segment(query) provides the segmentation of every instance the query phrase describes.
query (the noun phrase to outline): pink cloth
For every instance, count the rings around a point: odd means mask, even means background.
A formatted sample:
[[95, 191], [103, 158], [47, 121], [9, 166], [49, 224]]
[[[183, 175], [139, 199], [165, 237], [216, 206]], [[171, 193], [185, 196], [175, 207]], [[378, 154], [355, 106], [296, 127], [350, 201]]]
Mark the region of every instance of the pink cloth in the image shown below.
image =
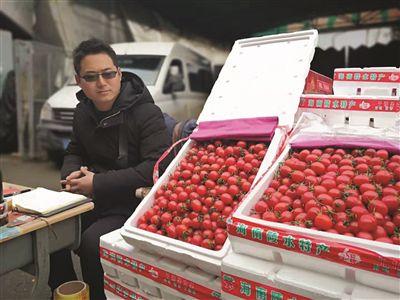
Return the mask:
[[264, 142], [271, 141], [278, 123], [278, 117], [259, 117], [257, 118], [248, 118], [227, 120], [215, 121], [208, 121], [200, 122], [197, 131], [193, 132], [190, 138], [196, 140], [201, 141], [215, 139], [240, 139]]

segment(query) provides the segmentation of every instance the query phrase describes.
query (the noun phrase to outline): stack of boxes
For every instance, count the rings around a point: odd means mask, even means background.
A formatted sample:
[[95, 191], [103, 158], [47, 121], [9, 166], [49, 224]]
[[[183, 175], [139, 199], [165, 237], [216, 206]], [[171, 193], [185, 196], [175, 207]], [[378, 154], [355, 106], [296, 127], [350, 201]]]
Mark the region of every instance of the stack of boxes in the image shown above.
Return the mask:
[[176, 260], [149, 253], [141, 250], [137, 250], [126, 242], [121, 236], [120, 231], [116, 230], [101, 237], [100, 244], [100, 253], [103, 269], [105, 273], [104, 278], [106, 297], [110, 299], [118, 298], [131, 299], [166, 299], [219, 299], [220, 295], [221, 285], [219, 276], [212, 275], [194, 267], [189, 266]]
[[[307, 31], [298, 33], [240, 40], [236, 42], [231, 53], [226, 62], [199, 118], [199, 122], [256, 118], [283, 115], [279, 119], [279, 127], [272, 131], [268, 150], [254, 182], [266, 172], [276, 158], [286, 138], [285, 132], [291, 128], [315, 48], [317, 35], [317, 31]], [[186, 299], [190, 298], [203, 299], [220, 298], [221, 286], [220, 280], [222, 260], [232, 250], [228, 239], [220, 251], [216, 251], [207, 249], [137, 228], [138, 220], [154, 203], [156, 191], [165, 183], [195, 142], [190, 139], [182, 148], [174, 160], [125, 224], [120, 233], [125, 240], [120, 239], [118, 231], [113, 234], [118, 238], [114, 241], [111, 234], [103, 236], [101, 242], [101, 253], [105, 274], [106, 291], [108, 296], [116, 295], [120, 297], [126, 293], [148, 298]], [[285, 80], [286, 89], [278, 85], [265, 85], [269, 80], [276, 81]], [[277, 62], [276, 57], [284, 51], [288, 59], [283, 62]]]
[[[307, 100], [321, 95], [306, 95], [299, 101], [316, 43], [317, 32], [313, 31], [303, 32], [242, 40], [236, 42], [227, 60], [199, 118], [199, 122], [271, 116], [279, 116], [279, 126], [275, 131], [266, 155], [255, 180], [256, 184], [234, 214], [228, 226], [229, 238], [220, 251], [214, 251], [137, 228], [138, 220], [154, 203], [156, 191], [165, 183], [195, 142], [189, 139], [162, 176], [121, 229], [103, 236], [100, 244], [106, 294], [108, 298], [139, 299], [266, 299], [364, 299], [368, 298], [385, 299], [398, 298], [398, 279], [394, 276], [380, 275], [371, 277], [372, 272], [360, 270], [318, 258], [319, 254], [329, 251], [324, 239], [320, 242], [318, 233], [315, 241], [293, 234], [279, 224], [267, 230], [264, 222], [259, 223], [245, 216], [263, 187], [267, 185], [273, 172], [268, 170], [278, 167], [274, 163], [283, 150], [286, 140], [286, 132], [291, 130], [300, 101], [300, 110], [307, 111]], [[328, 94], [331, 88], [329, 79], [311, 73], [308, 77], [305, 91], [313, 93], [316, 89]], [[304, 259], [304, 254], [284, 249], [293, 247], [316, 254], [310, 259]], [[349, 252], [342, 251], [343, 260], [353, 261], [358, 259]], [[392, 255], [398, 255], [398, 249], [390, 249]], [[376, 119], [374, 124], [380, 124], [381, 118]], [[282, 62], [279, 57], [286, 57]], [[279, 239], [280, 233], [284, 239]], [[376, 282], [371, 285], [368, 281]]]
[[[376, 242], [298, 227], [251, 218], [248, 214], [270, 183], [280, 164], [289, 153], [290, 145], [287, 145], [275, 163], [233, 215], [229, 228], [229, 236], [233, 251], [224, 258], [222, 266], [222, 297], [229, 300], [233, 297], [249, 299], [335, 299], [400, 299], [400, 246]], [[299, 113], [306, 111], [318, 114], [330, 125], [359, 126], [381, 128], [394, 127], [399, 120], [400, 102], [398, 95], [400, 72], [399, 68], [368, 68], [366, 69], [340, 69], [335, 71], [335, 78], [352, 78], [356, 80], [345, 82], [334, 80], [334, 95], [303, 95], [300, 104]], [[363, 79], [379, 78], [388, 79], [372, 83], [359, 82], [359, 78]], [[368, 91], [373, 91], [374, 95], [368, 95]], [[394, 82], [388, 82], [389, 78]]]

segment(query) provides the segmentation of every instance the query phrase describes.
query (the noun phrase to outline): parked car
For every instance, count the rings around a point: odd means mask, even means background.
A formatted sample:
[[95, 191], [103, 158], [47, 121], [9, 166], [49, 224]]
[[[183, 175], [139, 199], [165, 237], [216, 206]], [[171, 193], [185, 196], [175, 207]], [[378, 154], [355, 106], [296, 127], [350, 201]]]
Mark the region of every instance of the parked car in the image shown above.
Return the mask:
[[[132, 43], [111, 44], [117, 55], [118, 63], [122, 70], [135, 73], [142, 79], [150, 92], [156, 104], [160, 107], [162, 111], [181, 121], [190, 118], [197, 118], [213, 85], [214, 78], [210, 61], [206, 58], [186, 47], [177, 43], [157, 42], [132, 42]], [[72, 75], [69, 81], [58, 91], [49, 98], [42, 107], [38, 129], [38, 135], [41, 146], [46, 150], [50, 159], [60, 162], [64, 151], [68, 144], [71, 133], [74, 110], [78, 101], [75, 95], [80, 89]]]

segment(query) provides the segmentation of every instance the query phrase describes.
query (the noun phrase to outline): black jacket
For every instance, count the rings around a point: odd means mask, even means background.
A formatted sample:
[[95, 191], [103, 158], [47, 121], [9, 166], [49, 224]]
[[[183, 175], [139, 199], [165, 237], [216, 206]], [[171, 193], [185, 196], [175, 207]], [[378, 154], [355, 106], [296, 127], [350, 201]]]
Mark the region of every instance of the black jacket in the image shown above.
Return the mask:
[[[72, 138], [67, 148], [61, 173], [63, 179], [81, 166], [86, 166], [95, 173], [93, 184], [93, 197], [95, 205], [95, 209], [102, 213], [130, 215], [139, 204], [139, 200], [134, 197], [135, 190], [139, 187], [152, 186], [152, 175], [155, 162], [167, 148], [170, 142], [162, 113], [158, 106], [156, 106], [149, 92], [140, 78], [134, 74], [123, 72], [121, 90], [109, 116], [99, 121], [93, 104], [82, 91], [77, 93], [77, 97], [80, 102], [75, 109]], [[118, 163], [119, 147], [119, 127], [124, 125], [128, 143], [128, 159], [127, 166], [122, 166]]]

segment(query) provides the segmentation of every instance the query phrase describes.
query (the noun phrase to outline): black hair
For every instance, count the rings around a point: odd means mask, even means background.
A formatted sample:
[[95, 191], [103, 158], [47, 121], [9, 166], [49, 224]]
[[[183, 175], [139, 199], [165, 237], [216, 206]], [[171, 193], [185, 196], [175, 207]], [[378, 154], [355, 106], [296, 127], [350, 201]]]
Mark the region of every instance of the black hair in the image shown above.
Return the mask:
[[117, 60], [117, 56], [115, 52], [110, 45], [101, 40], [94, 38], [88, 40], [82, 41], [73, 51], [73, 60], [74, 68], [77, 75], [80, 71], [80, 64], [83, 58], [88, 55], [103, 53], [107, 54], [112, 60], [115, 66], [118, 66]]

